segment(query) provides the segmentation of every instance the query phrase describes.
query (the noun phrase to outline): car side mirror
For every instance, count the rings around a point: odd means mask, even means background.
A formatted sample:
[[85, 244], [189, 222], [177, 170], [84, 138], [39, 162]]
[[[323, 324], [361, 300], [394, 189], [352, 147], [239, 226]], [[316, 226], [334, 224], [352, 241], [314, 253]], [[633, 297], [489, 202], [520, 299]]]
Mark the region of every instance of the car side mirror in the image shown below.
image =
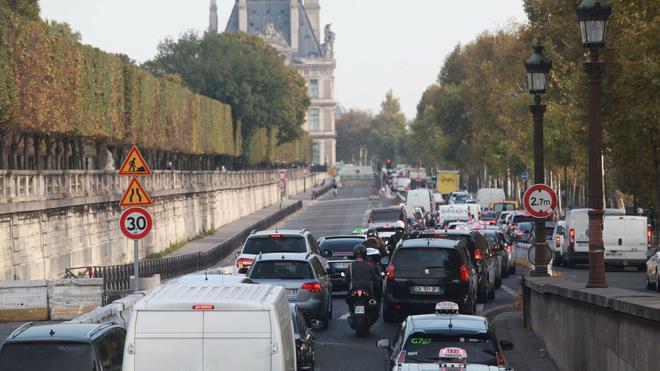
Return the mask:
[[239, 274], [247, 274], [248, 272], [248, 268], [240, 268], [238, 271]]
[[310, 325], [311, 329], [315, 330], [319, 330], [323, 328], [324, 326], [323, 322], [319, 320], [315, 319], [313, 319], [310, 321]]
[[330, 257], [332, 255], [332, 251], [330, 250], [323, 250], [322, 255], [324, 257]]
[[501, 340], [500, 342], [500, 346], [502, 350], [512, 350], [514, 347], [513, 343], [511, 341], [507, 340]]
[[390, 261], [390, 257], [388, 256], [384, 256], [386, 257], [381, 257], [380, 262], [380, 264], [384, 265], [388, 265]]
[[235, 259], [239, 259], [237, 258], [241, 255], [241, 251], [236, 251], [235, 254]]
[[388, 339], [380, 339], [379, 341], [378, 339], [377, 346], [379, 348], [388, 349], [389, 351], [390, 347], [390, 340]]

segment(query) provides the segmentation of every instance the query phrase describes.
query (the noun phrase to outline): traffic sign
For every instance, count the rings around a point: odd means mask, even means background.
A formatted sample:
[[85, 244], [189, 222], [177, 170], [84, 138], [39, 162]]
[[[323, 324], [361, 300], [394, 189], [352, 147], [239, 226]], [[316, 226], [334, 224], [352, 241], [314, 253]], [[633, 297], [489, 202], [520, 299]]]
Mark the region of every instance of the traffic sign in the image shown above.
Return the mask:
[[122, 214], [120, 220], [120, 227], [122, 232], [128, 239], [138, 240], [144, 238], [150, 231], [153, 225], [150, 213], [144, 209], [135, 207], [125, 210]]
[[136, 178], [133, 178], [122, 198], [119, 205], [121, 207], [144, 206], [150, 206], [153, 204], [150, 198]]
[[279, 183], [279, 187], [281, 188], [285, 188], [286, 186], [286, 180], [280, 180]]
[[147, 176], [151, 175], [151, 171], [143, 157], [136, 146], [133, 146], [120, 169], [118, 175], [123, 176]]
[[282, 171], [282, 172], [279, 173], [279, 179], [282, 180], [286, 180], [286, 173]]
[[543, 184], [536, 184], [527, 189], [523, 197], [523, 205], [527, 213], [537, 218], [545, 218], [553, 214], [556, 210], [558, 201], [557, 196], [553, 189], [547, 185]]
[[529, 178], [529, 176], [528, 172], [523, 172], [521, 175], [522, 180], [526, 182]]

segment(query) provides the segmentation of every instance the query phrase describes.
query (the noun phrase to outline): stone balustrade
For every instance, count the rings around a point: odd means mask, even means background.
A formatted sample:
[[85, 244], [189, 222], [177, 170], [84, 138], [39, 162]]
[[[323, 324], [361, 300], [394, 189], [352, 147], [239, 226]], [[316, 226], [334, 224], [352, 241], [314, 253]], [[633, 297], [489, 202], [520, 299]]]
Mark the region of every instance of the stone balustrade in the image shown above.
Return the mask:
[[[18, 211], [12, 205], [20, 203], [42, 203], [46, 201], [65, 200], [71, 204], [75, 204], [77, 199], [89, 203], [94, 201], [103, 202], [119, 199], [129, 184], [130, 177], [119, 177], [116, 171], [99, 171], [65, 170], [44, 171], [0, 170], [0, 214]], [[152, 197], [197, 192], [205, 192], [218, 190], [249, 187], [277, 183], [279, 172], [284, 171], [287, 175], [287, 179], [291, 180], [303, 177], [303, 169], [287, 169], [285, 170], [215, 171], [154, 171], [151, 176], [139, 178], [141, 183]], [[58, 207], [66, 206], [59, 203], [52, 203]], [[20, 211], [29, 211], [23, 206]]]

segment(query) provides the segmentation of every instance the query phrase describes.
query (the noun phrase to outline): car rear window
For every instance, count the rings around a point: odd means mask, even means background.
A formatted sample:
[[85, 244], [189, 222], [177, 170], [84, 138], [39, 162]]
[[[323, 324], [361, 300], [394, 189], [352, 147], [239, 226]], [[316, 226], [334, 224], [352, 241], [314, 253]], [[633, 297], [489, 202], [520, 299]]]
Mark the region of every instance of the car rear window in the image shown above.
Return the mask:
[[406, 363], [433, 363], [438, 360], [438, 353], [440, 349], [448, 347], [457, 347], [465, 350], [467, 354], [467, 359], [468, 363], [483, 364], [483, 365], [496, 366], [497, 362], [496, 354], [498, 350], [495, 340], [487, 335], [467, 335], [461, 334], [451, 335], [419, 333], [413, 333], [407, 339], [403, 349], [406, 351]]
[[395, 221], [399, 220], [402, 216], [401, 210], [373, 210], [371, 213], [371, 217], [373, 222], [380, 222]]
[[334, 254], [337, 253], [341, 254], [352, 253], [353, 249], [356, 245], [362, 244], [366, 241], [364, 239], [350, 238], [343, 238], [339, 239], [328, 239], [321, 242], [320, 247], [322, 251], [330, 251]]
[[526, 222], [534, 222], [535, 220], [535, 218], [531, 216], [527, 215], [514, 215], [512, 219], [512, 224], [518, 224]]
[[495, 203], [493, 206], [494, 211], [497, 212], [507, 211], [511, 211], [515, 210], [515, 204], [509, 203]]
[[533, 223], [527, 222], [523, 222], [518, 225], [518, 231], [531, 231], [534, 225]]
[[268, 236], [260, 237], [262, 236], [249, 238], [246, 242], [243, 252], [245, 254], [252, 254], [257, 255], [260, 253], [274, 253], [281, 252], [302, 253], [307, 252], [307, 250], [304, 237], [300, 236], [281, 236], [277, 235], [277, 237]]
[[0, 355], [0, 370], [38, 370], [61, 371], [89, 371], [94, 369], [93, 358], [93, 351], [91, 345], [86, 343], [60, 342], [32, 342], [28, 343], [8, 343], [3, 346]]
[[393, 258], [393, 264], [397, 272], [402, 273], [418, 273], [421, 268], [432, 268], [451, 270], [459, 269], [462, 263], [460, 256], [455, 249], [449, 249], [420, 247], [421, 248], [408, 248], [398, 249]]
[[492, 220], [497, 219], [497, 213], [495, 212], [483, 212], [481, 218], [483, 219]]
[[483, 235], [488, 238], [491, 242], [496, 243], [498, 243], [498, 239], [497, 234], [496, 232], [482, 231], [482, 235]]
[[261, 261], [256, 263], [249, 274], [249, 278], [254, 279], [292, 279], [313, 279], [314, 277], [309, 263], [300, 261]]

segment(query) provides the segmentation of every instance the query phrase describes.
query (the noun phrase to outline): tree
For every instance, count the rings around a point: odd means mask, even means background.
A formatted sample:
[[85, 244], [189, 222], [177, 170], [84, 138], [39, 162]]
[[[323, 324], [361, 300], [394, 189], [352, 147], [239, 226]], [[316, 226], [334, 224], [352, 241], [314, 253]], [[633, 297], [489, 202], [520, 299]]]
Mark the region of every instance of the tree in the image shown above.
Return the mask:
[[46, 21], [51, 30], [62, 37], [68, 38], [68, 39], [77, 43], [81, 43], [82, 37], [80, 32], [74, 31], [68, 23], [64, 22], [59, 22], [51, 20], [52, 21]]
[[35, 20], [39, 20], [40, 9], [39, 5], [38, 0], [0, 0], [0, 6], [11, 9], [22, 16]]
[[405, 127], [407, 122], [405, 116], [400, 110], [400, 104], [398, 98], [395, 97], [391, 89], [386, 95], [385, 99], [381, 104], [381, 111], [378, 115], [374, 117], [369, 126], [367, 144], [370, 154], [380, 161], [397, 158], [401, 153], [400, 149], [406, 135]]
[[146, 63], [144, 67], [156, 74], [178, 74], [185, 83], [198, 93], [228, 103], [232, 108], [232, 114], [235, 122], [240, 122], [244, 148], [250, 146], [249, 138], [261, 128], [266, 128], [269, 133], [276, 132], [279, 143], [289, 142], [300, 136], [307, 109], [310, 103], [304, 79], [296, 72], [286, 67], [276, 51], [259, 38], [242, 32], [217, 34], [207, 33], [202, 39], [193, 33], [184, 34], [178, 41], [166, 40], [159, 45], [159, 52], [155, 59]]
[[371, 113], [364, 111], [350, 109], [348, 112], [342, 114], [336, 121], [337, 143], [336, 149], [337, 153], [337, 159], [341, 161], [351, 162], [355, 162], [359, 159], [360, 151], [367, 148], [367, 140], [369, 127], [373, 117]]

